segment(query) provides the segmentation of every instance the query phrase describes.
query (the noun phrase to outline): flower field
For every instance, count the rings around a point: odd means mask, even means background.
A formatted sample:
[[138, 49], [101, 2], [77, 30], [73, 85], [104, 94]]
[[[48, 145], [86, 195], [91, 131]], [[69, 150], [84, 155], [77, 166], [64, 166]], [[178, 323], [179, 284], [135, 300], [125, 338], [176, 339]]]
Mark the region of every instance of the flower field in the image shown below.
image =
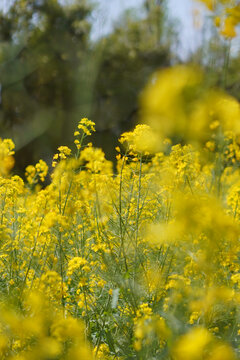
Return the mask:
[[[238, 358], [240, 333], [239, 306], [240, 301], [239, 222], [240, 211], [239, 202], [240, 195], [239, 168], [240, 159], [239, 134], [240, 107], [236, 100], [218, 91], [201, 92], [201, 78], [189, 67], [177, 67], [160, 72], [149, 84], [142, 96], [142, 115], [151, 125], [138, 125], [132, 132], [124, 133], [116, 150], [117, 165], [114, 171], [112, 163], [106, 160], [102, 150], [95, 148], [87, 141], [94, 129], [94, 123], [86, 118], [81, 119], [74, 134], [75, 152], [65, 146], [60, 146], [54, 157], [50, 184], [43, 189], [39, 184], [47, 177], [48, 167], [41, 159], [35, 166], [26, 167], [26, 183], [19, 177], [10, 173], [13, 164], [14, 144], [8, 139], [1, 141], [1, 175], [0, 182], [1, 232], [0, 269], [1, 273], [0, 340], [1, 359], [190, 359], [229, 360]], [[185, 144], [172, 145], [170, 139], [181, 136]], [[169, 94], [164, 93], [165, 81], [169, 88]]]
[[[0, 139], [0, 358], [5, 360], [94, 359], [102, 360], [125, 359], [150, 360], [236, 360], [240, 358], [240, 140], [240, 106], [237, 100], [221, 90], [208, 88], [201, 70], [192, 66], [177, 65], [154, 74], [140, 97], [140, 124], [132, 131], [123, 133], [116, 148], [116, 165], [106, 159], [103, 151], [91, 145], [91, 136], [95, 129], [94, 122], [86, 118], [80, 119], [73, 137], [72, 148], [60, 146], [53, 158], [51, 172], [43, 160], [26, 168], [25, 180], [14, 174], [14, 142], [9, 139]], [[221, 31], [224, 36], [234, 37], [237, 20], [237, 7], [227, 17]], [[211, 11], [213, 1], [204, 1]], [[43, 186], [47, 177], [49, 185]]]

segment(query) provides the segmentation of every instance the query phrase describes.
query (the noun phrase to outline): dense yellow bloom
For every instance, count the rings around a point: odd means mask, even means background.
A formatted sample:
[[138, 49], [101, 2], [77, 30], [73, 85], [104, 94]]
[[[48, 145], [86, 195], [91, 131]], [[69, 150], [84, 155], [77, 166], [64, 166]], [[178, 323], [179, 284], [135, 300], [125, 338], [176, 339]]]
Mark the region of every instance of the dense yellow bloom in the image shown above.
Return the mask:
[[227, 359], [232, 360], [237, 359], [233, 351], [229, 345], [225, 344], [218, 343], [206, 329], [199, 327], [193, 329], [188, 333], [180, 338], [176, 344], [173, 351], [174, 359], [179, 360], [183, 359], [186, 360], [196, 360], [200, 359], [213, 360], [222, 360]]
[[27, 182], [31, 185], [33, 185], [37, 183], [39, 178], [41, 182], [44, 182], [48, 172], [48, 167], [45, 161], [41, 160], [39, 160], [39, 161], [35, 166], [31, 165], [27, 166], [26, 170], [25, 171], [25, 175]]
[[178, 139], [178, 141], [191, 142], [197, 144], [209, 141], [212, 139], [220, 140], [220, 136], [227, 131], [233, 131], [235, 135], [240, 135], [240, 106], [237, 100], [230, 96], [215, 90], [209, 90], [201, 91], [202, 81], [202, 75], [199, 69], [183, 66], [175, 66], [175, 67], [160, 71], [153, 76], [142, 96], [142, 116], [144, 121], [148, 122], [157, 133], [160, 141], [166, 138]]
[[106, 174], [111, 174], [112, 166], [110, 162], [105, 159], [105, 155], [101, 149], [97, 149], [92, 147], [93, 146], [89, 146], [82, 150], [82, 151], [79, 158], [80, 162], [80, 163], [85, 164], [86, 169], [94, 173], [97, 173], [102, 172]]
[[208, 360], [226, 360], [224, 359], [232, 360], [236, 360], [236, 357], [232, 349], [229, 345], [223, 344], [217, 344], [214, 348], [211, 354], [208, 358]]
[[159, 141], [158, 137], [148, 125], [137, 125], [133, 132], [127, 132], [122, 134], [120, 139], [120, 143], [127, 143], [128, 145], [129, 151], [135, 153], [141, 153], [145, 155], [149, 155], [149, 153], [153, 153], [159, 150], [160, 146], [159, 145]]
[[237, 34], [235, 28], [235, 24], [236, 26], [234, 19], [230, 17], [229, 17], [225, 20], [223, 29], [221, 30], [221, 34], [225, 36], [226, 37], [230, 38], [234, 38]]
[[90, 349], [85, 340], [84, 335], [84, 327], [81, 322], [69, 316], [65, 317], [45, 299], [44, 295], [32, 292], [31, 295], [26, 297], [22, 304], [22, 311], [20, 312], [10, 308], [1, 308], [1, 321], [0, 350], [1, 358], [6, 359], [12, 359], [14, 354], [17, 354], [16, 359], [22, 359], [26, 360], [31, 359], [53, 359], [58, 358], [65, 359], [67, 355], [69, 359], [79, 359], [76, 352], [85, 354], [84, 360], [92, 360], [92, 355]]
[[205, 329], [200, 327], [197, 327], [193, 329], [188, 333], [179, 338], [178, 342], [175, 345], [173, 352], [174, 359], [179, 360], [198, 360], [203, 359], [203, 355], [206, 350], [207, 345], [211, 342], [212, 338], [211, 334]]

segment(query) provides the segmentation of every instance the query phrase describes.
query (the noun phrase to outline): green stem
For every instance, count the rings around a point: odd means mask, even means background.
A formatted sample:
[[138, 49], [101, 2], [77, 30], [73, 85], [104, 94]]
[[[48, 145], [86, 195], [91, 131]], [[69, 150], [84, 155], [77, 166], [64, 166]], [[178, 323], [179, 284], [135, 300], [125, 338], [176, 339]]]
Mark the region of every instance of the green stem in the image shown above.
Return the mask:
[[231, 45], [231, 38], [228, 42], [225, 52], [224, 60], [223, 71], [222, 85], [224, 89], [226, 89], [227, 81], [229, 66], [230, 59]]

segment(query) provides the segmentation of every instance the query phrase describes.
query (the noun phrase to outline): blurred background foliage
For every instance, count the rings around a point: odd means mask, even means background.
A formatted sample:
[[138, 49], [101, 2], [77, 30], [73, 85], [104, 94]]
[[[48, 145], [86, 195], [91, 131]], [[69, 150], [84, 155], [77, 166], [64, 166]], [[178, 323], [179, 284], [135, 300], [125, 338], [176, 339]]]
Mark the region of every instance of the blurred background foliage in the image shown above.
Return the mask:
[[[112, 32], [94, 41], [91, 36], [91, 17], [95, 5], [90, 1], [77, 0], [68, 2], [55, 0], [12, 0], [8, 10], [0, 12], [0, 134], [2, 138], [11, 137], [16, 145], [16, 171], [22, 173], [28, 164], [35, 163], [41, 158], [50, 163], [58, 145], [72, 145], [72, 135], [78, 121], [83, 117], [88, 117], [96, 122], [97, 131], [93, 139], [95, 146], [102, 147], [108, 159], [114, 160], [114, 148], [121, 133], [133, 128], [138, 119], [138, 97], [150, 76], [155, 70], [181, 61], [175, 49], [178, 39], [176, 22], [168, 17], [167, 0], [145, 0], [140, 11], [127, 11], [115, 26]], [[201, 64], [207, 71], [207, 80], [213, 85], [220, 85], [239, 98], [239, 59], [237, 55], [229, 63], [229, 43], [225, 41], [212, 29], [212, 34], [206, 42], [185, 60]], [[227, 79], [223, 71], [227, 60], [229, 67]]]

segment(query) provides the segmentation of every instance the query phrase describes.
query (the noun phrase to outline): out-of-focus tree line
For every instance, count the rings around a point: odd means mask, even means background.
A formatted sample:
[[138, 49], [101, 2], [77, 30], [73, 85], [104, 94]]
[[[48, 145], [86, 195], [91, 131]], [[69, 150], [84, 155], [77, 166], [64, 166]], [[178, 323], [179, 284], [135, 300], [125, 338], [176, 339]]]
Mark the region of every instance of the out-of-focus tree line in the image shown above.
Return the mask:
[[94, 140], [95, 145], [103, 147], [109, 158], [121, 132], [132, 128], [137, 115], [137, 101], [138, 95], [152, 72], [157, 68], [169, 65], [171, 60], [171, 31], [165, 27], [165, 6], [163, 1], [146, 1], [143, 6], [141, 18], [128, 13], [110, 35], [93, 42], [90, 37], [92, 5], [87, 1], [74, 1], [68, 2], [53, 0], [14, 0], [8, 11], [0, 13], [0, 82], [1, 86], [0, 107], [0, 137], [12, 137], [17, 146], [16, 163], [22, 170], [27, 164], [36, 162], [40, 157], [48, 161], [59, 145], [68, 145], [72, 143], [74, 129], [81, 117], [88, 117], [95, 121], [97, 130]]
[[[72, 135], [78, 121], [83, 117], [88, 117], [96, 122], [97, 131], [94, 137], [94, 145], [102, 147], [110, 160], [119, 136], [122, 132], [131, 129], [137, 121], [138, 113], [138, 96], [152, 73], [157, 69], [168, 66], [177, 61], [177, 55], [174, 49], [177, 39], [174, 23], [167, 17], [167, 0], [145, 0], [139, 15], [128, 11], [110, 34], [95, 41], [91, 41], [91, 15], [94, 8], [90, 1], [77, 0], [69, 2], [54, 0], [13, 0], [8, 11], [0, 11], [0, 137], [11, 137], [16, 144], [16, 162], [20, 173], [30, 163], [34, 163], [41, 158], [50, 163], [51, 157], [59, 145], [71, 145]], [[228, 46], [227, 42], [209, 40], [207, 47], [198, 49], [189, 59], [206, 66], [211, 83], [223, 86], [239, 98], [239, 57], [231, 61], [228, 77], [223, 79], [223, 69], [228, 59]], [[206, 57], [211, 60], [206, 62]]]

